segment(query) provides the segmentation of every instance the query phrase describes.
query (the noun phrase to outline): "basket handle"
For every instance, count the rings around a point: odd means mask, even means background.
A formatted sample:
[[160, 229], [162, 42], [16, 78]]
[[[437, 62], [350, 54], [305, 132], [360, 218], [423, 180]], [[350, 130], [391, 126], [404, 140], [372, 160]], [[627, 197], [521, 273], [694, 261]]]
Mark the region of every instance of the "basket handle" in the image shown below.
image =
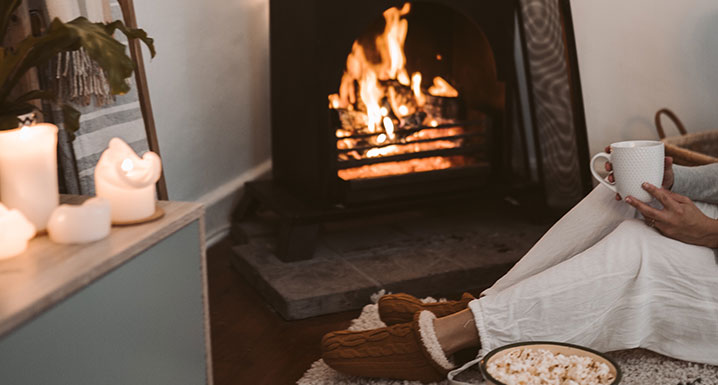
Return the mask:
[[662, 108], [656, 112], [655, 117], [655, 123], [658, 134], [660, 139], [664, 139], [666, 136], [663, 128], [661, 122], [661, 114], [664, 114], [670, 118], [677, 128], [681, 135], [686, 135], [687, 133], [685, 127], [678, 117], [670, 109], [666, 108]]

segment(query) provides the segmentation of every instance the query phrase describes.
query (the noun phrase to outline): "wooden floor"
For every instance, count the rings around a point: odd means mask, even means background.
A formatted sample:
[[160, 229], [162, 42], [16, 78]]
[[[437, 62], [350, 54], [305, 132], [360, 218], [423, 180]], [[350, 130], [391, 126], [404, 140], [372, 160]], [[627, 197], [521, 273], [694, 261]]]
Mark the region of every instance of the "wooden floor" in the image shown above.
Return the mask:
[[359, 311], [346, 312], [296, 321], [285, 321], [264, 303], [257, 293], [234, 269], [229, 262], [232, 251], [229, 239], [224, 239], [208, 250], [208, 268], [211, 334], [214, 374], [214, 384], [219, 385], [242, 384], [271, 385], [294, 384], [320, 355], [320, 339], [326, 332], [347, 328], [350, 320], [358, 316]]

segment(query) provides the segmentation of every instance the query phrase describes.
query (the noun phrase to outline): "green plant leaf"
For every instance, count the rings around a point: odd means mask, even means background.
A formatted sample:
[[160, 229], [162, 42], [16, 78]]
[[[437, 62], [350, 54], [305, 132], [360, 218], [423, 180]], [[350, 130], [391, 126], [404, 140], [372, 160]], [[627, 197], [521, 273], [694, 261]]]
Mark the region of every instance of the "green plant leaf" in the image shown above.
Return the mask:
[[13, 103], [25, 102], [38, 99], [49, 100], [53, 100], [57, 97], [54, 91], [46, 90], [33, 90], [22, 95], [16, 98]]
[[73, 37], [77, 39], [79, 43], [86, 51], [90, 57], [102, 67], [105, 72], [112, 94], [123, 94], [129, 91], [129, 86], [125, 80], [131, 76], [134, 69], [134, 63], [125, 53], [125, 46], [116, 40], [107, 32], [102, 23], [93, 23], [83, 17], [79, 17], [66, 24], [59, 23], [59, 20], [54, 20], [53, 23], [59, 31], [66, 28]]
[[70, 105], [68, 104], [62, 104], [61, 108], [63, 116], [64, 129], [69, 133], [71, 142], [74, 138], [74, 132], [78, 130], [80, 126], [80, 119], [81, 113]]
[[125, 80], [132, 75], [134, 67], [132, 60], [125, 54], [125, 46], [106, 32], [103, 23], [94, 24], [82, 16], [67, 23], [62, 22], [56, 18], [52, 22], [44, 35], [37, 37], [30, 36], [22, 41], [10, 52], [6, 52], [6, 56], [0, 66], [0, 102], [7, 99], [10, 92], [29, 69], [38, 65], [47, 63], [60, 52], [73, 51], [83, 47], [91, 58], [99, 64], [104, 70], [113, 94], [124, 94], [130, 89]]
[[152, 58], [155, 58], [156, 52], [153, 39], [149, 37], [145, 31], [141, 29], [135, 29], [129, 28], [122, 23], [122, 22], [118, 20], [104, 26], [108, 34], [113, 35], [116, 29], [120, 31], [129, 39], [139, 39], [146, 45], [150, 52]]
[[7, 32], [7, 30], [12, 19], [12, 15], [19, 6], [21, 4], [21, 0], [3, 0], [0, 3], [0, 44], [3, 42]]

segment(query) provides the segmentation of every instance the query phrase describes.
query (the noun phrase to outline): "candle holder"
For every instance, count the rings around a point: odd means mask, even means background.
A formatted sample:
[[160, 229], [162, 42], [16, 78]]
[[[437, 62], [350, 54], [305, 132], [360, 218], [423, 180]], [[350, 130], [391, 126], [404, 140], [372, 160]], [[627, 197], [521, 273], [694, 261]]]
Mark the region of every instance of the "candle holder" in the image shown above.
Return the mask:
[[156, 205], [155, 185], [161, 174], [161, 159], [153, 152], [146, 152], [141, 159], [127, 143], [118, 138], [112, 138], [108, 147], [103, 153], [95, 169], [95, 187], [97, 196], [107, 199], [110, 203], [111, 209], [111, 219], [113, 224], [122, 225], [142, 223], [157, 219], [164, 214]]
[[59, 197], [57, 173], [57, 137], [58, 127], [52, 124], [41, 123], [12, 130], [0, 131], [0, 195], [0, 199], [7, 207], [20, 210], [39, 232], [44, 230], [51, 213], [59, 204]]

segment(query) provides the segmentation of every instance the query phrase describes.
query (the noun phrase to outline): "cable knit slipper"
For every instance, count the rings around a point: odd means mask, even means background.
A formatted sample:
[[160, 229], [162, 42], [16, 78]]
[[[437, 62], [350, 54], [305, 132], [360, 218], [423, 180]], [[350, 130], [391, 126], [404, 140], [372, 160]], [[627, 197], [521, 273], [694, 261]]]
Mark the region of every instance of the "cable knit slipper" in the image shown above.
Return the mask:
[[402, 323], [411, 322], [415, 313], [419, 311], [428, 310], [435, 314], [438, 317], [443, 317], [457, 312], [466, 309], [469, 302], [476, 298], [468, 293], [464, 293], [460, 300], [429, 303], [424, 303], [419, 299], [408, 294], [399, 293], [382, 296], [378, 302], [378, 309], [381, 320], [387, 325], [392, 325]]
[[413, 321], [409, 323], [398, 324], [387, 327], [365, 331], [340, 331], [327, 334], [322, 341], [322, 357], [325, 363], [337, 371], [350, 375], [408, 380], [416, 380], [426, 383], [444, 380], [448, 372], [455, 367], [446, 356], [441, 348], [434, 330], [435, 315], [427, 310], [415, 314]]

